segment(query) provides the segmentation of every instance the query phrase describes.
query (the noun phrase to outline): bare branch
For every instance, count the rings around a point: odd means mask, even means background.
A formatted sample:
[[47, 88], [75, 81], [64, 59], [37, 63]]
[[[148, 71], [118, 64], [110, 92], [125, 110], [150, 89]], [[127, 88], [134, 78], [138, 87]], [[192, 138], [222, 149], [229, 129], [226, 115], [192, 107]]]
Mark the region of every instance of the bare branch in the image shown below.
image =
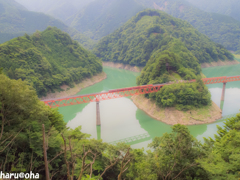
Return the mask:
[[182, 172], [181, 170], [178, 175], [173, 178], [173, 180], [177, 178], [183, 171], [193, 166], [198, 165], [196, 164], [191, 164], [190, 166], [186, 167], [183, 169], [182, 168]]
[[52, 174], [51, 179], [52, 180], [53, 176], [57, 174], [57, 173], [61, 171], [56, 171], [56, 172]]
[[59, 153], [53, 158], [49, 161], [48, 162], [49, 164], [55, 159], [59, 156], [65, 152], [63, 151], [62, 151]]
[[23, 127], [14, 137], [7, 145], [8, 146], [4, 146], [6, 147], [0, 151], [0, 153], [4, 151], [14, 140], [23, 129]]
[[6, 141], [12, 137], [12, 135], [11, 135], [3, 141], [0, 143], [2, 144]]
[[70, 175], [69, 162], [68, 164], [67, 157], [67, 153], [66, 140], [62, 133], [61, 134], [64, 141], [64, 157], [67, 169], [67, 172], [68, 180], [71, 180]]
[[47, 154], [46, 146], [45, 135], [45, 128], [43, 123], [42, 125], [42, 129], [43, 133], [42, 131], [43, 135], [43, 152], [44, 156], [45, 168], [46, 180], [47, 180], [51, 179], [49, 177], [49, 171], [48, 167]]

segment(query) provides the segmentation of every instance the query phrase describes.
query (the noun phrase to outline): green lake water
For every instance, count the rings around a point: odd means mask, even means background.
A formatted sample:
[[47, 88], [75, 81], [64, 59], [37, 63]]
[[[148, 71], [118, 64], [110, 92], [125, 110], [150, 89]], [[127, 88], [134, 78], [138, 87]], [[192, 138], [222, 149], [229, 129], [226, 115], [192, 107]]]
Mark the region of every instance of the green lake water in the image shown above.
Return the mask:
[[[128, 142], [135, 148], [147, 147], [154, 137], [162, 135], [167, 132], [171, 132], [171, 126], [156, 120], [155, 120], [147, 115], [141, 110], [137, 108], [130, 98], [120, 98], [118, 99], [108, 100], [100, 102], [101, 132], [101, 139], [105, 142], [111, 142], [123, 141]], [[69, 128], [74, 128], [78, 126], [82, 126], [82, 131], [92, 135], [91, 138], [98, 138], [96, 123], [96, 103], [94, 103], [83, 104], [59, 108], [59, 112], [64, 115], [64, 120]], [[136, 77], [141, 73], [137, 73], [125, 70], [107, 67], [104, 67], [104, 71], [107, 75], [108, 78], [94, 85], [81, 90], [77, 95], [106, 91], [113, 89], [127, 87], [136, 86]], [[239, 112], [240, 106], [240, 82], [232, 82], [226, 84], [225, 99], [223, 110], [223, 117], [229, 117]], [[210, 124], [187, 126], [193, 136], [200, 140], [204, 137], [213, 137], [217, 130], [216, 125], [223, 126], [224, 120], [219, 120], [214, 123]], [[203, 73], [208, 77], [227, 76], [239, 75], [240, 65], [231, 65], [233, 66], [215, 67], [207, 68], [203, 69]], [[210, 91], [212, 95], [212, 99], [219, 107], [222, 89], [222, 84], [215, 84], [213, 85], [208, 85]]]

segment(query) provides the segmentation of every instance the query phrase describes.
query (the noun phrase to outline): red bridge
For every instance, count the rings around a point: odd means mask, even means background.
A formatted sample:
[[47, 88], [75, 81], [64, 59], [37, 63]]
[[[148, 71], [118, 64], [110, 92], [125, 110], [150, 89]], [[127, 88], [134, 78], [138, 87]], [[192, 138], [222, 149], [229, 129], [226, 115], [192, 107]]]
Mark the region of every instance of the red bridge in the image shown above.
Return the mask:
[[[133, 87], [125, 88], [110, 90], [106, 92], [95, 93], [91, 94], [80, 95], [53, 99], [43, 100], [45, 104], [53, 108], [79, 104], [92, 102], [99, 102], [99, 101], [112, 99], [130, 96], [136, 95], [143, 94], [151, 93], [159, 91], [163, 86], [172, 84], [170, 83], [172, 82], [168, 83], [150, 85], [146, 85]], [[224, 99], [225, 87], [227, 82], [238, 81], [240, 81], [240, 76], [232, 76], [230, 77], [224, 76], [220, 77], [206, 78], [201, 79], [206, 84], [223, 83], [223, 87], [222, 96], [221, 100], [223, 101]], [[191, 80], [189, 81], [179, 81], [182, 82], [194, 82], [197, 80]]]

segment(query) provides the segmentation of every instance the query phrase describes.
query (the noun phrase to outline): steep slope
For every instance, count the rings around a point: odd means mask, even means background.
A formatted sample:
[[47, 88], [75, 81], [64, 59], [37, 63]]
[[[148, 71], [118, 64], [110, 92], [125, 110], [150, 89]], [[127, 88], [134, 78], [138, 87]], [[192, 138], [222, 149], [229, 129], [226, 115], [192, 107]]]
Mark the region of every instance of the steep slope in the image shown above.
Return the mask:
[[42, 12], [50, 15], [63, 21], [64, 21], [70, 17], [75, 14], [82, 8], [94, 0], [50, 0], [52, 1], [46, 0], [16, 0], [16, 1], [24, 6], [29, 10], [33, 11]]
[[85, 34], [91, 38], [97, 40], [111, 33], [123, 24], [138, 12], [145, 8], [133, 0], [97, 0], [87, 5], [84, 9], [79, 11], [79, 13], [68, 19], [66, 22], [69, 26], [76, 28], [80, 32]]
[[182, 20], [173, 17], [161, 11], [155, 10], [145, 10], [139, 13], [117, 30], [113, 33], [103, 38], [97, 45], [94, 50], [95, 54], [103, 60], [106, 61], [113, 61], [132, 65], [145, 66], [147, 62], [153, 53], [158, 50], [164, 51], [169, 48], [169, 43], [179, 39], [182, 43], [180, 44], [193, 54], [198, 59], [199, 63], [216, 61], [220, 59], [223, 60], [227, 59], [232, 60], [233, 58], [232, 54], [227, 51], [224, 47], [211, 41], [208, 37], [200, 33], [188, 23]]
[[[76, 28], [79, 32], [83, 33], [88, 37], [96, 41], [111, 33], [137, 13], [146, 8], [153, 8], [165, 11], [166, 12], [173, 16], [187, 21], [202, 33], [206, 35], [215, 42], [219, 43], [229, 50], [235, 51], [240, 50], [240, 22], [234, 19], [229, 16], [205, 12], [197, 8], [185, 0], [98, 0], [86, 2], [86, 0], [82, 1], [82, 6], [76, 5], [76, 0], [72, 0], [66, 3], [66, 0], [61, 0], [56, 3], [56, 0], [50, 2], [46, 2], [46, 0], [39, 1], [35, 0], [28, 2], [30, 0], [17, 0], [20, 2], [25, 2], [26, 6], [31, 6], [32, 10], [44, 12], [54, 16], [63, 20], [70, 26]], [[233, 4], [236, 0], [231, 0], [229, 4]], [[219, 4], [226, 4], [226, 0], [225, 3], [221, 0]], [[92, 41], [88, 44], [94, 44]], [[216, 2], [212, 0], [208, 2]], [[80, 42], [85, 41], [81, 39]], [[238, 7], [237, 3], [235, 7]], [[34, 7], [33, 5], [39, 5]]]
[[200, 32], [206, 35], [215, 42], [219, 43], [229, 50], [236, 51], [240, 49], [240, 22], [236, 20], [229, 16], [213, 13], [209, 13], [201, 10], [195, 7], [187, 1], [183, 0], [147, 0], [149, 1], [143, 0], [136, 0], [140, 3], [147, 7], [162, 10], [173, 16], [187, 21]]
[[66, 84], [71, 86], [73, 82], [79, 82], [84, 79], [102, 71], [102, 66], [100, 60], [95, 55], [84, 49], [75, 41], [72, 40], [69, 35], [56, 28], [48, 27], [44, 32], [37, 32], [30, 36], [26, 34], [22, 37], [18, 37], [0, 45], [0, 68], [2, 67], [6, 75], [13, 79], [21, 79], [29, 82], [36, 90], [39, 96], [46, 95], [46, 93], [55, 89], [60, 89], [60, 85]]
[[37, 30], [41, 31], [45, 30], [48, 26], [55, 26], [60, 29], [68, 33], [76, 40], [82, 44], [86, 47], [90, 48], [93, 46], [94, 42], [89, 38], [81, 34], [76, 30], [72, 28], [70, 28], [62, 22], [42, 13], [38, 13], [29, 11], [25, 8], [13, 0], [6, 1], [4, 0], [0, 0], [0, 43], [6, 42], [7, 41], [15, 37], [17, 37], [25, 34], [26, 33], [31, 34], [35, 32]]
[[234, 18], [239, 21], [240, 21], [240, 10], [239, 12], [240, 6], [240, 1], [238, 0], [202, 0], [187, 0], [199, 8], [205, 11], [218, 13], [230, 16]]

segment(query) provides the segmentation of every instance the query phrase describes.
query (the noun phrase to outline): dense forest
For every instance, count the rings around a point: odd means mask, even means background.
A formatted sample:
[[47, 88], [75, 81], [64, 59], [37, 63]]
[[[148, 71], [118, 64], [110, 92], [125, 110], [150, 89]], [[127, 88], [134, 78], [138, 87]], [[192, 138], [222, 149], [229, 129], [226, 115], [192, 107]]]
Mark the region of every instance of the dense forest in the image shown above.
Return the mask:
[[41, 31], [45, 30], [48, 26], [54, 26], [68, 33], [73, 39], [78, 41], [79, 42], [85, 47], [91, 49], [94, 43], [90, 38], [84, 36], [75, 29], [69, 27], [59, 20], [55, 19], [54, 18], [49, 16], [42, 13], [40, 13], [29, 11], [25, 8], [13, 0], [7, 0], [9, 1], [1, 0], [0, 1], [0, 43], [6, 42], [7, 41], [13, 38], [24, 35], [25, 33], [30, 34], [32, 34], [37, 30]]
[[[12, 80], [0, 72], [0, 122], [2, 126], [0, 137], [1, 142], [0, 147], [0, 160], [1, 164], [0, 168], [3, 173], [30, 172], [39, 173], [40, 179], [46, 180], [45, 169], [49, 170], [49, 177], [53, 180], [69, 180], [73, 179], [86, 180], [102, 179], [107, 180], [126, 179], [133, 180], [160, 180], [173, 179], [184, 180], [188, 179], [209, 180], [231, 180], [240, 178], [240, 169], [239, 156], [240, 148], [239, 144], [240, 130], [240, 114], [233, 118], [227, 120], [223, 128], [218, 127], [218, 133], [214, 139], [205, 139], [205, 143], [203, 144], [196, 140], [190, 133], [187, 127], [179, 124], [172, 126], [172, 133], [166, 133], [161, 137], [156, 137], [149, 146], [152, 149], [144, 153], [144, 149], [133, 149], [128, 145], [120, 143], [116, 145], [104, 143], [100, 140], [90, 139], [90, 135], [81, 132], [81, 127], [74, 129], [68, 129], [57, 109], [51, 109], [39, 100], [35, 90], [24, 81], [20, 80]], [[43, 147], [46, 147], [47, 159], [44, 161]], [[49, 168], [44, 168], [46, 163]], [[45, 141], [43, 141], [43, 135], [45, 135]]]
[[234, 18], [239, 21], [240, 21], [240, 14], [239, 10], [240, 6], [240, 1], [238, 0], [202, 0], [187, 0], [199, 8], [205, 11], [212, 12], [213, 12], [230, 16]]
[[141, 72], [141, 75], [137, 79], [137, 85], [153, 84], [157, 84], [177, 81], [186, 80], [197, 79], [197, 81], [193, 83], [189, 83], [183, 82], [174, 83], [170, 85], [162, 87], [161, 90], [156, 93], [146, 94], [145, 96], [151, 99], [155, 100], [156, 104], [160, 107], [174, 107], [179, 110], [187, 110], [201, 107], [211, 105], [211, 96], [207, 87], [202, 83], [200, 74], [201, 70], [197, 60], [187, 48], [183, 46], [179, 40], [175, 40], [170, 44], [168, 49], [163, 51], [156, 51], [151, 57], [147, 64]]
[[186, 47], [197, 59], [199, 63], [209, 62], [228, 59], [233, 61], [233, 55], [225, 49], [222, 45], [214, 43], [207, 37], [196, 30], [188, 23], [182, 20], [173, 17], [161, 11], [148, 9], [139, 13], [113, 33], [103, 38], [95, 47], [93, 52], [104, 61], [112, 61], [132, 65], [145, 66], [152, 54], [159, 49], [162, 51], [168, 49], [168, 44], [175, 39], [179, 39], [182, 43], [181, 45]]
[[[218, 3], [214, 0], [208, 1], [206, 6], [218, 10], [226, 8], [226, 13], [218, 14], [204, 11], [199, 9], [190, 3], [186, 0], [110, 0], [100, 0], [88, 1], [84, 0], [80, 1], [73, 0], [69, 1], [63, 0], [56, 2], [56, 0], [50, 2], [33, 0], [19, 0], [17, 1], [30, 9], [30, 10], [43, 12], [61, 20], [72, 28], [73, 28], [85, 35], [85, 41], [79, 34], [76, 38], [70, 34], [73, 39], [78, 41], [88, 48], [91, 49], [96, 41], [111, 33], [129, 20], [132, 16], [146, 8], [159, 9], [173, 16], [187, 21], [192, 25], [200, 32], [208, 36], [212, 40], [217, 43], [219, 43], [229, 50], [235, 51], [240, 50], [240, 22], [231, 17], [232, 11], [236, 18], [237, 17], [238, 11], [238, 5], [239, 3], [234, 0], [228, 2], [222, 1]], [[91, 38], [94, 42], [89, 39], [86, 42], [86, 38]], [[210, 7], [214, 4], [218, 5], [215, 7]], [[202, 4], [206, 4], [205, 0]], [[200, 2], [199, 0], [194, 3]]]
[[[197, 8], [188, 2], [184, 0], [148, 0], [150, 1], [142, 0], [137, 0], [143, 4], [148, 7], [162, 10], [175, 17], [185, 20], [191, 24], [195, 28], [200, 32], [208, 36], [212, 40], [217, 43], [219, 43], [229, 50], [236, 51], [240, 49], [240, 22], [236, 20], [229, 16], [215, 13], [206, 12]], [[224, 2], [228, 3], [227, 1]]]
[[13, 79], [21, 79], [31, 84], [36, 89], [38, 96], [44, 96], [47, 92], [57, 90], [55, 89], [61, 90], [60, 85], [66, 84], [72, 86], [74, 82], [80, 82], [85, 78], [90, 77], [102, 71], [101, 61], [92, 53], [81, 47], [77, 42], [72, 40], [68, 34], [56, 28], [48, 27], [45, 31], [41, 32], [38, 31], [30, 36], [26, 34], [21, 37], [15, 38], [7, 42], [0, 45], [0, 68], [3, 67], [3, 70], [7, 76]]

